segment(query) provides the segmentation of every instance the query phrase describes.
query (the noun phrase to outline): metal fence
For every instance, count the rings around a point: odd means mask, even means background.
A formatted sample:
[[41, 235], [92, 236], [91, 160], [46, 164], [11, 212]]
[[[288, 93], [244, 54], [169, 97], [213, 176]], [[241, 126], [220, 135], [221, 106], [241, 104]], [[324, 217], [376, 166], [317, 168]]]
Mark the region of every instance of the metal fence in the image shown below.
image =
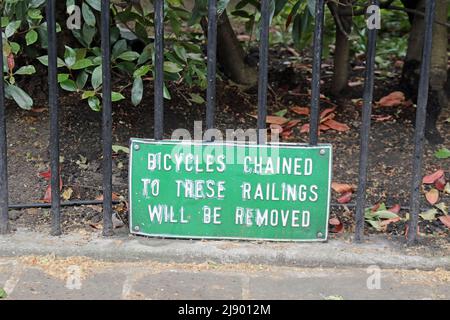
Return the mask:
[[[19, 205], [10, 205], [8, 199], [7, 152], [4, 83], [0, 80], [0, 235], [9, 232], [9, 224], [8, 209], [15, 208], [51, 207], [51, 235], [61, 235], [61, 206], [70, 206], [96, 204], [103, 204], [103, 235], [108, 236], [113, 235], [112, 212], [112, 124], [111, 89], [110, 12], [110, 0], [101, 0], [101, 24], [103, 83], [103, 116], [102, 125], [103, 147], [103, 201], [91, 200], [61, 202], [59, 180], [59, 144], [57, 62], [57, 47], [55, 7], [55, 0], [47, 0], [46, 9], [48, 32], [48, 54], [49, 58], [48, 69], [50, 128], [51, 204], [34, 203]], [[418, 96], [415, 133], [415, 148], [413, 156], [408, 243], [414, 243], [417, 238], [422, 160], [423, 154], [425, 120], [429, 86], [429, 78], [433, 25], [435, 10], [435, 0], [429, 0], [426, 5], [425, 20], [424, 45]], [[369, 27], [368, 40], [360, 141], [359, 177], [356, 207], [356, 222], [355, 241], [361, 241], [364, 233], [364, 214], [366, 203], [365, 197], [367, 180], [369, 144], [374, 81], [374, 70], [377, 36], [377, 30]], [[155, 47], [154, 90], [154, 139], [159, 140], [163, 139], [164, 104], [163, 91], [164, 72], [163, 68], [164, 58], [164, 0], [154, 0]], [[310, 131], [309, 143], [315, 146], [318, 142], [320, 92], [320, 80], [323, 38], [325, 0], [316, 0], [316, 8], [313, 50], [313, 66], [312, 73]], [[206, 113], [207, 128], [214, 128], [216, 93], [217, 0], [208, 0], [207, 74]], [[261, 18], [258, 99], [258, 129], [266, 129], [268, 77], [268, 62], [270, 15], [269, 0], [261, 0]], [[259, 133], [257, 143], [264, 144], [266, 139]], [[379, 5], [379, 0], [369, 0], [368, 5]], [[3, 70], [3, 55], [0, 53], [0, 70]], [[2, 48], [2, 37], [0, 37], [0, 48]]]

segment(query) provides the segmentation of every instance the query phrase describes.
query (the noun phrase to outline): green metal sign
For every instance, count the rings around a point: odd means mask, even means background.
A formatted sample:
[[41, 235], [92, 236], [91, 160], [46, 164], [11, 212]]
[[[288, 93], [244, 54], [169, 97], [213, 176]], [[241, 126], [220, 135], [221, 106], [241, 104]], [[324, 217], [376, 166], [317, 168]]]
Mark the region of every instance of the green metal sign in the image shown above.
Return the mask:
[[251, 239], [286, 241], [323, 241], [327, 240], [330, 197], [332, 158], [332, 149], [330, 145], [311, 146], [292, 144], [260, 145], [236, 143], [169, 141], [160, 141], [131, 139], [129, 178], [130, 214], [130, 233], [150, 236], [184, 238]]

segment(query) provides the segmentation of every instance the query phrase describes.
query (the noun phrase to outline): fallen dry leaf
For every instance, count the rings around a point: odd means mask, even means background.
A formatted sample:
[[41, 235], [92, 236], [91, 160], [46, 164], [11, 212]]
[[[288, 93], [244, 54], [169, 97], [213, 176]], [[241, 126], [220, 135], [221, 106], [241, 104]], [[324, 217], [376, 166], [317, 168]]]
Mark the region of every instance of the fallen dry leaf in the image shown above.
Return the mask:
[[328, 230], [332, 233], [341, 233], [344, 231], [344, 227], [340, 220], [336, 218], [332, 218], [329, 220], [329, 224], [333, 227]]
[[299, 115], [309, 115], [310, 113], [310, 109], [306, 107], [303, 107], [295, 106], [291, 108], [291, 111]]
[[284, 127], [286, 129], [290, 129], [298, 125], [301, 121], [302, 120], [295, 119], [294, 120], [290, 120]]
[[285, 118], [280, 116], [267, 116], [266, 121], [267, 124], [275, 124], [282, 125], [289, 121]]
[[71, 198], [73, 193], [73, 189], [71, 188], [66, 188], [62, 194], [62, 198], [67, 201]]
[[441, 177], [435, 181], [435, 185], [436, 189], [440, 190], [438, 191], [443, 191], [445, 190], [446, 182], [444, 174], [442, 177]]
[[353, 192], [355, 187], [349, 184], [345, 184], [341, 183], [333, 182], [331, 186], [334, 191], [341, 194], [349, 192]]
[[334, 130], [341, 132], [345, 132], [350, 130], [350, 127], [347, 125], [336, 121], [331, 119], [330, 119], [323, 123], [326, 125], [326, 126]]
[[373, 118], [376, 122], [380, 122], [389, 121], [393, 119], [394, 118], [390, 115], [372, 115], [372, 120]]
[[428, 175], [424, 177], [422, 183], [425, 184], [432, 184], [434, 183], [444, 175], [444, 171], [442, 170], [438, 170], [432, 174]]
[[378, 101], [378, 105], [382, 107], [393, 107], [401, 105], [405, 100], [406, 99], [404, 93], [399, 91], [395, 91], [386, 96], [382, 98]]
[[352, 192], [347, 192], [339, 198], [338, 197], [337, 202], [341, 204], [345, 204], [350, 202], [352, 197]]
[[305, 124], [301, 127], [300, 132], [301, 133], [308, 133], [310, 128], [310, 125], [309, 124]]
[[439, 198], [439, 192], [438, 190], [433, 188], [434, 189], [432, 189], [425, 194], [427, 195], [425, 195], [428, 202], [432, 205], [436, 204], [438, 202]]
[[395, 205], [389, 209], [388, 210], [388, 211], [398, 214], [400, 212], [401, 208], [402, 207], [398, 204]]
[[450, 216], [446, 215], [444, 216], [440, 216], [439, 219], [447, 228], [450, 228]]
[[320, 115], [321, 120], [322, 119], [324, 118], [331, 113], [335, 111], [336, 107], [331, 107], [333, 108], [328, 108], [322, 111]]
[[401, 218], [399, 217], [395, 217], [397, 218], [394, 218], [383, 220], [380, 222], [380, 226], [385, 230], [389, 224], [397, 222], [401, 220]]
[[450, 183], [448, 183], [445, 185], [444, 192], [444, 193], [449, 194], [450, 194]]
[[[119, 201], [120, 199], [120, 195], [116, 194], [118, 193], [113, 192], [112, 195], [112, 200], [115, 201]], [[100, 195], [96, 197], [95, 200], [99, 201], [103, 201], [103, 195]]]

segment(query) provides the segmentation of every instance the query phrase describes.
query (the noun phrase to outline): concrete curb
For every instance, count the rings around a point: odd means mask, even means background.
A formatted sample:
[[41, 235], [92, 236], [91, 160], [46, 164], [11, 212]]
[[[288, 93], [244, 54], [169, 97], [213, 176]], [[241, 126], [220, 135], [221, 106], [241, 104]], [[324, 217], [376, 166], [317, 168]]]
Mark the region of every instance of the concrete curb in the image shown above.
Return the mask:
[[104, 238], [99, 234], [70, 234], [58, 237], [53, 237], [43, 233], [32, 232], [24, 230], [19, 230], [12, 234], [0, 237], [0, 257], [11, 257], [27, 255], [41, 255], [54, 254], [61, 257], [74, 256], [84, 256], [98, 259], [114, 261], [128, 261], [151, 260], [161, 262], [194, 263], [200, 263], [208, 261], [216, 263], [240, 263], [263, 264], [282, 266], [311, 267], [366, 267], [370, 265], [376, 265], [382, 268], [394, 268], [432, 270], [438, 268], [450, 270], [450, 256], [447, 252], [438, 256], [434, 253], [408, 249], [395, 242], [379, 238], [374, 238], [362, 244], [356, 244], [340, 240], [331, 240], [327, 243], [267, 243], [231, 241], [205, 241], [158, 239], [131, 236], [125, 233], [117, 235], [111, 238]]

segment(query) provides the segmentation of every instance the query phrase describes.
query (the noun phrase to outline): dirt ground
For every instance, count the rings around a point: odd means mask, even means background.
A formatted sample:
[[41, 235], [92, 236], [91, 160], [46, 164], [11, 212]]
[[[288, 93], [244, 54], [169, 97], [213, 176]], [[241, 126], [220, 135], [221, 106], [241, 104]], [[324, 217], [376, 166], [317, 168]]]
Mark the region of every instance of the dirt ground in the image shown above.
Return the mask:
[[[48, 170], [49, 162], [48, 144], [49, 136], [49, 116], [47, 102], [48, 97], [45, 70], [41, 68], [37, 75], [23, 83], [35, 101], [35, 107], [39, 112], [21, 110], [8, 100], [7, 110], [9, 190], [11, 204], [42, 201], [48, 183], [38, 173]], [[369, 205], [384, 202], [388, 205], [409, 206], [412, 161], [415, 106], [395, 108], [375, 108], [370, 141], [370, 168], [367, 195]], [[61, 92], [60, 102], [61, 152], [63, 189], [71, 200], [82, 199], [94, 199], [100, 196], [102, 180], [101, 113], [93, 112], [77, 95]], [[334, 149], [334, 182], [357, 184], [361, 111], [360, 101], [362, 96], [363, 63], [356, 60], [351, 80], [353, 86], [346, 97], [323, 99], [321, 109], [336, 106], [337, 120], [348, 125], [351, 130], [341, 133], [332, 130], [321, 133], [320, 142], [332, 144]], [[297, 57], [283, 47], [271, 50], [271, 60], [269, 102], [269, 114], [295, 106], [308, 107], [310, 98], [311, 59], [307, 57]], [[256, 128], [256, 121], [251, 115], [256, 114], [257, 94], [255, 89], [243, 89], [222, 79], [218, 84], [217, 128], [221, 129]], [[133, 107], [128, 99], [115, 104], [113, 108], [113, 145], [127, 146], [130, 137], [153, 138], [153, 85], [148, 82], [142, 105]], [[184, 97], [191, 89], [171, 84], [170, 88], [173, 98], [165, 103], [165, 137], [169, 138], [172, 131], [177, 128], [193, 129], [194, 121], [204, 119], [205, 109], [203, 105], [189, 105]], [[81, 229], [94, 230], [100, 228], [101, 206], [63, 208], [63, 231]], [[10, 212], [13, 227], [24, 226], [31, 229], [48, 230], [50, 218], [49, 209], [28, 209]], [[122, 199], [127, 199], [127, 154], [116, 153], [113, 162], [113, 178], [114, 192]], [[377, 73], [375, 93], [375, 102], [396, 89], [400, 68], [394, 66], [392, 70]], [[443, 147], [426, 144], [423, 171], [428, 174], [442, 168], [450, 181], [450, 159], [443, 160], [434, 157], [434, 151]], [[449, 241], [449, 230], [438, 219], [432, 222], [420, 221], [420, 232]], [[354, 220], [352, 206], [333, 206], [332, 217], [337, 216], [344, 224], [345, 232], [352, 232]], [[307, 142], [308, 134], [300, 132], [301, 125], [308, 122], [308, 117], [289, 112], [285, 117], [301, 120], [299, 125], [293, 128], [293, 133], [283, 139], [287, 142]], [[447, 147], [450, 143], [450, 123], [445, 121], [450, 115], [450, 107], [442, 113], [439, 129]], [[332, 67], [325, 61], [323, 68], [323, 94], [328, 97]], [[388, 226], [389, 235], [404, 235], [405, 223], [399, 222]], [[126, 209], [124, 203], [115, 209], [126, 223]], [[422, 203], [424, 210], [430, 207], [423, 196]], [[450, 204], [448, 195], [440, 201]], [[127, 89], [123, 92], [128, 98], [131, 92]], [[405, 216], [408, 210], [402, 210], [400, 215]], [[367, 225], [368, 232], [377, 232]], [[339, 195], [333, 194], [334, 204]], [[118, 89], [126, 83], [118, 82]]]

